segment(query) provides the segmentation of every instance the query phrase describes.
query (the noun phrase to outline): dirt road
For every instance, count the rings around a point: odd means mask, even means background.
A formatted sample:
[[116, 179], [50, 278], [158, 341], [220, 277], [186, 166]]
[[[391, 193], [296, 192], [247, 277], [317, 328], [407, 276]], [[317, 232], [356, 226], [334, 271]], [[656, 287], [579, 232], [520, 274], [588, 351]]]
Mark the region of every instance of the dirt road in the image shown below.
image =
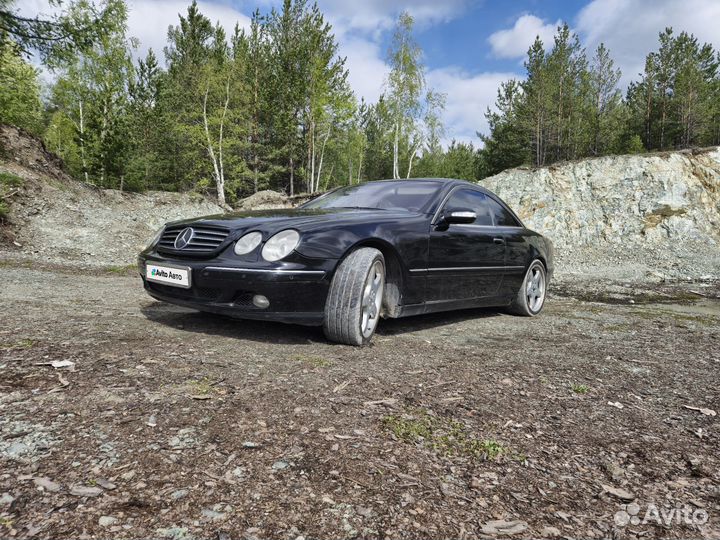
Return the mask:
[[485, 310], [384, 322], [372, 346], [361, 349], [329, 344], [317, 329], [237, 321], [157, 303], [142, 292], [138, 277], [107, 272], [33, 268], [11, 265], [0, 268], [0, 536], [71, 538], [468, 538], [505, 533], [519, 537], [720, 537], [720, 438], [719, 429], [720, 307], [716, 287], [641, 292], [631, 304], [627, 296], [598, 296], [607, 303], [588, 301], [582, 286], [567, 286], [565, 296], [551, 296], [542, 316], [531, 320]]

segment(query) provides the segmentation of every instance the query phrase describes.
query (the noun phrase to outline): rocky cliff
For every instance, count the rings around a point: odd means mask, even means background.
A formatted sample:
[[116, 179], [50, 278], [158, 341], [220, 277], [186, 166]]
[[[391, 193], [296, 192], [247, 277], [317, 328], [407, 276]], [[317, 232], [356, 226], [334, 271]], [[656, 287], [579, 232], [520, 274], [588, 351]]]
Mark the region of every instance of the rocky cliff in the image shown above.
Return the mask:
[[559, 276], [581, 273], [617, 278], [699, 278], [720, 276], [720, 147], [700, 151], [602, 157], [536, 169], [512, 169], [483, 180], [481, 184], [499, 195], [518, 213], [527, 226], [550, 237], [555, 244], [559, 262]]

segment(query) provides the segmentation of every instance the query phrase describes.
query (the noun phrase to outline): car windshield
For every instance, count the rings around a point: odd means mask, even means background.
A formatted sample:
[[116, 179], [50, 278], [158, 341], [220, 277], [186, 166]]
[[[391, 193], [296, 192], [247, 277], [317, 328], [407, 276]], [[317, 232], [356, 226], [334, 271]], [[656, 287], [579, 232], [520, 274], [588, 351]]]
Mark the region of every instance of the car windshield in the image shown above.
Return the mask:
[[307, 203], [301, 207], [314, 209], [331, 208], [362, 208], [396, 210], [401, 210], [413, 212], [422, 212], [430, 205], [442, 184], [434, 181], [383, 181], [381, 182], [372, 182], [338, 189]]

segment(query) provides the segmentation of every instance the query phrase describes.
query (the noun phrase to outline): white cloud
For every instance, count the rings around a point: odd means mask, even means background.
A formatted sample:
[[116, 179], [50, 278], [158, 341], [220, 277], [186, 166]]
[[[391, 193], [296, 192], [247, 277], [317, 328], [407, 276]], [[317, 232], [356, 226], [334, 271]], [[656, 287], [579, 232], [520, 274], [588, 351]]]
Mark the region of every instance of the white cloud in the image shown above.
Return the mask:
[[492, 52], [496, 57], [512, 59], [524, 57], [537, 36], [542, 40], [547, 49], [552, 43], [554, 34], [561, 21], [559, 20], [554, 23], [547, 23], [543, 20], [531, 14], [524, 14], [518, 18], [512, 28], [496, 31], [488, 37]]
[[[146, 54], [151, 47], [162, 62], [163, 56], [163, 49], [167, 42], [167, 32], [169, 25], [179, 25], [179, 14], [186, 16], [189, 0], [130, 0], [128, 21], [129, 35], [140, 40], [137, 56], [142, 57]], [[231, 6], [215, 2], [199, 1], [198, 5], [200, 12], [211, 20], [214, 25], [218, 20], [230, 37], [237, 22], [241, 28], [250, 28], [250, 18]]]
[[720, 20], [720, 2], [716, 0], [687, 0], [680, 2], [673, 0], [656, 0], [652, 2], [641, 0], [593, 0], [579, 12], [576, 22], [577, 29], [581, 34], [590, 54], [600, 42], [604, 42], [623, 73], [621, 84], [625, 87], [629, 81], [637, 78], [637, 74], [643, 70], [646, 54], [658, 48], [658, 33], [666, 27], [671, 27], [678, 33], [683, 30], [694, 34], [702, 42], [710, 42], [716, 49], [720, 48], [720, 32], [717, 25]]
[[320, 0], [319, 5], [332, 23], [341, 29], [356, 30], [373, 33], [391, 28], [397, 15], [403, 11], [408, 11], [415, 19], [419, 25], [432, 24], [449, 20], [459, 15], [465, 8], [468, 0], [446, 0], [438, 2], [437, 0], [365, 0], [361, 2], [356, 2], [345, 0]]
[[345, 38], [340, 45], [340, 54], [347, 56], [346, 66], [349, 71], [349, 83], [358, 98], [364, 97], [366, 101], [373, 102], [377, 100], [382, 92], [385, 79], [389, 71], [389, 67], [382, 59], [379, 45], [375, 42], [362, 38]]
[[457, 67], [446, 67], [429, 71], [427, 75], [427, 82], [432, 88], [447, 95], [447, 100], [443, 118], [445, 125], [447, 137], [446, 144], [452, 139], [464, 142], [471, 142], [477, 147], [480, 142], [475, 132], [487, 133], [488, 128], [487, 122], [484, 115], [488, 107], [493, 108], [500, 83], [517, 76], [512, 73], [490, 72], [475, 74], [471, 74]]

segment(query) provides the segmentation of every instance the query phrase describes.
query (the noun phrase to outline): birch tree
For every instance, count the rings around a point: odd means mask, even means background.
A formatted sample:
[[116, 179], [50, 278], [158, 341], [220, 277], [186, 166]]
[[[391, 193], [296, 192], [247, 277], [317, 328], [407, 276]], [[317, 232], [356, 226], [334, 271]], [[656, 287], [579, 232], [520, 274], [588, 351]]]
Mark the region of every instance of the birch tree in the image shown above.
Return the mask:
[[406, 152], [408, 162], [417, 150], [417, 137], [410, 140], [416, 129], [421, 111], [421, 98], [426, 87], [424, 69], [421, 60], [421, 51], [412, 34], [414, 20], [409, 13], [403, 11], [397, 19], [388, 55], [391, 70], [386, 82], [387, 100], [393, 124], [392, 171], [393, 178], [401, 178], [401, 153]]

